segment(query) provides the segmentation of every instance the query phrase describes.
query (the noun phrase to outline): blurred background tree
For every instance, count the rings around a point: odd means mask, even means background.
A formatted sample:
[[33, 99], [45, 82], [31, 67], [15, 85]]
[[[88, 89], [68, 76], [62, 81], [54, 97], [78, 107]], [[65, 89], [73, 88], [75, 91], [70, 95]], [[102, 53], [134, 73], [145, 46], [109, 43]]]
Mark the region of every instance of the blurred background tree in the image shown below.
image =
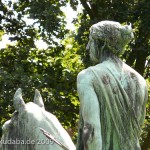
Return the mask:
[[[26, 103], [27, 102], [33, 99], [35, 87], [40, 90], [47, 110], [56, 115], [66, 129], [71, 129], [71, 132], [77, 131], [76, 129], [78, 117], [79, 103], [76, 88], [76, 76], [82, 69], [90, 65], [89, 56], [85, 48], [88, 40], [89, 28], [93, 24], [103, 20], [114, 20], [124, 24], [132, 23], [134, 30], [135, 40], [127, 47], [126, 52], [122, 57], [124, 61], [140, 73], [147, 81], [150, 84], [149, 74], [150, 75], [150, 27], [150, 0], [78, 0], [30, 0], [0, 0], [0, 40], [5, 33], [9, 36], [9, 40], [13, 41], [13, 45], [9, 45], [5, 48], [1, 48], [0, 53], [0, 122], [0, 126], [11, 117], [11, 115], [14, 110], [12, 104], [12, 99], [15, 92], [18, 87], [22, 87]], [[73, 21], [76, 28], [76, 31], [69, 31], [66, 27], [65, 15], [61, 8], [66, 6], [69, 3], [73, 10], [77, 11], [78, 6], [82, 5], [83, 9]], [[142, 150], [148, 150], [150, 147], [150, 103], [147, 103], [147, 112], [141, 140]], [[40, 39], [47, 43], [48, 48], [44, 49], [40, 49], [36, 47], [35, 42]]]

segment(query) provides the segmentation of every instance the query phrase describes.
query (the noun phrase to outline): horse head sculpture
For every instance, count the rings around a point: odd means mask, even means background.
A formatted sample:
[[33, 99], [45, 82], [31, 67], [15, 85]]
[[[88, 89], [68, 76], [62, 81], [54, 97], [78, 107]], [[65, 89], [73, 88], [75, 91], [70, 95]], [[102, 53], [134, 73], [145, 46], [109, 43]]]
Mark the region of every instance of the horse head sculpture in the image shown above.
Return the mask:
[[26, 104], [25, 103], [22, 97], [22, 93], [20, 88], [15, 93], [13, 102], [15, 110], [16, 110], [13, 114], [10, 120], [7, 121], [3, 126], [3, 134], [1, 140], [0, 146], [0, 150], [63, 150], [64, 148], [57, 144], [52, 140], [48, 139], [41, 131], [41, 128], [47, 131], [60, 142], [67, 147], [67, 149], [71, 150], [75, 150], [75, 147], [69, 135], [66, 131], [62, 126], [56, 117], [52, 114], [46, 111], [44, 105], [42, 98], [39, 91], [35, 89], [35, 93], [34, 102], [30, 102]]

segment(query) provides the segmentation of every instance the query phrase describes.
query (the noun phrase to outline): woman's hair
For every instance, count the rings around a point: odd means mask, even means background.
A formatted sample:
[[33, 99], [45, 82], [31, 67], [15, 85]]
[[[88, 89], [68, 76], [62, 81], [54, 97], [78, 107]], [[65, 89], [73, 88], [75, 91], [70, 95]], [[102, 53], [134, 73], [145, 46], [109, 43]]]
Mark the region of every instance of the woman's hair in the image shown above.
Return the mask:
[[97, 52], [95, 53], [100, 53], [102, 54], [106, 49], [110, 51], [112, 53], [118, 56], [124, 52], [124, 48], [131, 40], [134, 37], [131, 25], [121, 25], [120, 23], [112, 21], [102, 21], [98, 23], [91, 26], [90, 30], [90, 34], [91, 38], [95, 41], [95, 47]]

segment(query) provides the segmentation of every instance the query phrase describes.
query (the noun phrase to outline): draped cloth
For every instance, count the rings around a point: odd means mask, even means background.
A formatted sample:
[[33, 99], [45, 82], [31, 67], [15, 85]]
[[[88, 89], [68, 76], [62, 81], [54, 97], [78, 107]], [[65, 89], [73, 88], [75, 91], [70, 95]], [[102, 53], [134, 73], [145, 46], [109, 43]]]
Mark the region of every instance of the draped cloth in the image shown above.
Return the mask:
[[[147, 98], [147, 93], [145, 80], [135, 71], [122, 62], [120, 67], [118, 63], [113, 60], [110, 61], [106, 61], [93, 67], [86, 68], [88, 71], [92, 72], [94, 78], [92, 82], [93, 82], [93, 87], [96, 93], [99, 102], [101, 130], [102, 142], [102, 150], [141, 150], [139, 143], [139, 138], [141, 131], [141, 126], [143, 125], [145, 113], [145, 109]], [[82, 133], [83, 125], [83, 120], [82, 115], [80, 112], [79, 131], [77, 146], [77, 150], [84, 150], [83, 145]]]

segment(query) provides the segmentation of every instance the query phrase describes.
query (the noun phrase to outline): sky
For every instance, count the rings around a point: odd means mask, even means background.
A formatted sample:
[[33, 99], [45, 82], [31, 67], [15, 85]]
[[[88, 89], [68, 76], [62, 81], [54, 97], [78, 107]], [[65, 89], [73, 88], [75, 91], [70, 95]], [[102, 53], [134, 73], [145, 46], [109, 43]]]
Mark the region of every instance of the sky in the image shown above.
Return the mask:
[[[67, 25], [66, 28], [70, 30], [75, 30], [75, 28], [73, 24], [72, 25], [73, 18], [77, 17], [77, 12], [83, 11], [82, 10], [81, 5], [78, 6], [77, 11], [73, 11], [73, 10], [69, 5], [68, 3], [67, 6], [63, 8], [61, 8], [62, 12], [63, 10], [66, 16]], [[5, 48], [7, 44], [12, 44], [14, 43], [9, 40], [9, 36], [5, 34], [2, 38], [2, 41], [0, 41], [0, 49], [3, 48]], [[46, 49], [48, 46], [46, 43], [41, 40], [37, 40], [39, 41], [35, 41], [35, 43], [37, 47], [37, 48], [42, 49]], [[25, 18], [30, 25], [32, 23], [35, 22], [30, 19]], [[4, 0], [6, 1], [8, 0]], [[14, 1], [16, 0], [12, 0]]]

